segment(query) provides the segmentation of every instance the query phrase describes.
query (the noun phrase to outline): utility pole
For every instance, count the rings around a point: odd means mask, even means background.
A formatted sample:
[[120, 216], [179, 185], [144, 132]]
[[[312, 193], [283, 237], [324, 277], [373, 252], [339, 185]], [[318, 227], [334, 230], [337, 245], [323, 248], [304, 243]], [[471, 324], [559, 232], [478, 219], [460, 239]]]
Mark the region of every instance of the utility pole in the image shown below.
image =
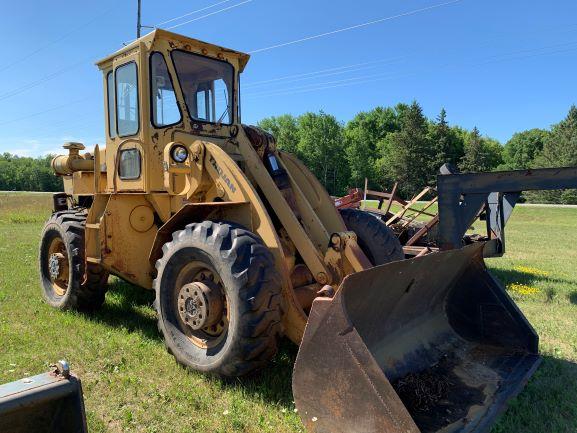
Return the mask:
[[137, 38], [140, 38], [141, 36], [141, 27], [142, 29], [141, 22], [141, 0], [137, 0], [137, 5], [138, 3], [137, 10]]

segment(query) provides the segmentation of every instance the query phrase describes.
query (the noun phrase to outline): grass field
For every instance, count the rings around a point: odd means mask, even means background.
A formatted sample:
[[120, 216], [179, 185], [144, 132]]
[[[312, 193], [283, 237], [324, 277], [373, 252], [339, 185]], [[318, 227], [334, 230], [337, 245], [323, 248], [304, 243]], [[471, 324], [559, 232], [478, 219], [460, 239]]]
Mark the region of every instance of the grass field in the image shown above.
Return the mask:
[[[103, 432], [295, 432], [303, 431], [292, 400], [290, 382], [296, 348], [286, 341], [269, 368], [252, 378], [226, 382], [189, 372], [177, 366], [164, 347], [156, 328], [152, 294], [113, 278], [104, 308], [93, 315], [55, 311], [42, 302], [37, 271], [37, 247], [43, 222], [50, 213], [51, 196], [36, 194], [0, 194], [0, 383], [45, 371], [50, 363], [66, 357], [83, 382], [90, 433]], [[492, 431], [501, 433], [577, 432], [577, 208], [517, 208], [508, 226], [508, 251], [505, 257], [488, 261], [489, 265], [505, 284], [539, 334], [544, 362], [521, 395], [511, 403], [510, 408]]]

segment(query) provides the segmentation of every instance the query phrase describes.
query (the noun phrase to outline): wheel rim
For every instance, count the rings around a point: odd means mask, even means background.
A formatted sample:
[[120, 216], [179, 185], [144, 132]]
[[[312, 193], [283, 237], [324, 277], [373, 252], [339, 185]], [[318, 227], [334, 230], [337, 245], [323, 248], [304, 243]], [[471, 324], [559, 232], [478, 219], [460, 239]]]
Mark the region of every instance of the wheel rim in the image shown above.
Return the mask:
[[68, 290], [69, 274], [69, 262], [65, 244], [61, 237], [57, 236], [50, 243], [47, 256], [47, 264], [48, 274], [54, 293], [59, 296], [64, 296]]
[[194, 261], [183, 267], [178, 274], [174, 288], [174, 310], [181, 330], [194, 345], [203, 349], [213, 348], [223, 341], [227, 332], [230, 318], [227, 300], [221, 278], [211, 267], [201, 261]]

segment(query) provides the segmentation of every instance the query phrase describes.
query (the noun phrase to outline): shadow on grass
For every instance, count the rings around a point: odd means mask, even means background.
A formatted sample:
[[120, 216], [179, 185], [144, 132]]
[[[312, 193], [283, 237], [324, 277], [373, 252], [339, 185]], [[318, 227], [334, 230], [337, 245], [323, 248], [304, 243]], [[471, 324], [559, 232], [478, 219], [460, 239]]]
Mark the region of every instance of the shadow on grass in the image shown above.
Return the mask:
[[102, 307], [98, 310], [89, 314], [85, 314], [85, 318], [102, 323], [114, 328], [124, 328], [131, 332], [138, 332], [148, 339], [160, 340], [161, 338], [157, 328], [157, 322], [154, 316], [145, 314], [140, 307], [152, 306], [154, 299], [154, 292], [152, 291], [143, 289], [118, 279], [115, 279], [110, 282], [106, 301]]
[[522, 431], [526, 433], [557, 432], [572, 432], [577, 422], [577, 364], [569, 361], [548, 356], [543, 356], [543, 362], [529, 382], [525, 389], [514, 399], [509, 402], [508, 409], [493, 429], [491, 433], [512, 433]]
[[[553, 284], [557, 283], [563, 285], [572, 284], [575, 282], [560, 278], [556, 278], [546, 275], [538, 275], [513, 269], [498, 269], [490, 268], [491, 272], [505, 287], [512, 283], [530, 286], [535, 283], [541, 281], [546, 281]], [[546, 294], [548, 301], [553, 301], [560, 293], [556, 287], [548, 287], [545, 294]], [[570, 295], [570, 300], [573, 304], [577, 302], [577, 294], [574, 295]]]
[[[509, 402], [507, 410], [491, 433], [515, 433], [521, 431], [525, 433], [539, 433], [547, 431], [571, 431], [577, 423], [577, 364], [566, 360], [544, 355], [543, 362], [529, 382], [517, 397]], [[220, 380], [222, 386], [238, 389], [256, 398], [260, 398], [270, 403], [292, 407], [294, 398], [291, 384], [293, 367], [298, 349], [296, 345], [285, 339], [270, 366], [251, 376], [228, 381]]]
[[572, 292], [569, 296], [569, 299], [572, 304], [577, 305], [577, 291], [574, 291], [576, 292]]
[[244, 377], [232, 379], [219, 379], [223, 387], [239, 389], [248, 394], [256, 398], [260, 398], [272, 404], [279, 404], [289, 407], [293, 405], [292, 386], [292, 373], [294, 364], [298, 350], [298, 347], [287, 338], [283, 338], [279, 346], [278, 352], [265, 368], [253, 374]]
[[547, 281], [555, 283], [570, 284], [574, 282], [564, 279], [551, 277], [551, 276], [538, 275], [520, 271], [513, 269], [500, 269], [490, 268], [490, 270], [503, 284], [516, 283], [529, 285], [538, 281]]
[[[110, 283], [106, 302], [98, 311], [84, 315], [87, 319], [103, 323], [113, 328], [123, 328], [131, 332], [138, 332], [146, 338], [153, 340], [161, 341], [161, 336], [158, 331], [156, 317], [152, 315], [145, 314], [142, 307], [152, 307], [155, 292], [143, 289], [118, 279], [113, 279]], [[293, 402], [291, 385], [292, 371], [298, 348], [295, 344], [284, 338], [280, 343], [278, 353], [265, 368], [249, 376], [227, 380], [223, 379], [216, 379], [225, 387], [237, 388], [257, 398], [261, 398], [268, 402], [290, 406]]]
[[[493, 430], [493, 433], [509, 433], [520, 431], [531, 433], [546, 431], [569, 431], [570, 427], [577, 424], [577, 364], [545, 355], [544, 361], [531, 380], [529, 384], [517, 398], [510, 402], [510, 408]], [[157, 330], [156, 320], [153, 315], [143, 313], [143, 307], [150, 307], [154, 300], [154, 293], [137, 287], [119, 280], [113, 280], [111, 284], [107, 301], [101, 310], [91, 315], [86, 315], [88, 319], [104, 323], [112, 327], [121, 327], [133, 332], [140, 332], [144, 337], [160, 342], [161, 338]], [[223, 387], [237, 389], [253, 398], [288, 407], [293, 405], [293, 399], [291, 382], [293, 367], [298, 350], [297, 346], [285, 338], [281, 342], [278, 353], [265, 368], [249, 376], [230, 380], [216, 379]], [[529, 283], [535, 280], [536, 276], [512, 270], [492, 270], [503, 283], [514, 282]], [[571, 302], [577, 303], [577, 291], [570, 295]]]

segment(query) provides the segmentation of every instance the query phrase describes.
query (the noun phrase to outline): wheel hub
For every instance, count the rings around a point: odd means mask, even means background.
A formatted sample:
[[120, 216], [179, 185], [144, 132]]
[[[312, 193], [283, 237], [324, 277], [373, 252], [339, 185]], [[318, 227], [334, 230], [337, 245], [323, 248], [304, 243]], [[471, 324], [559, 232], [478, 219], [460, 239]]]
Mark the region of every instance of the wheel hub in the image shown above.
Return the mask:
[[52, 279], [55, 280], [59, 279], [62, 269], [61, 264], [65, 258], [62, 253], [52, 253], [49, 258], [49, 272]]
[[194, 282], [185, 285], [180, 289], [178, 300], [178, 308], [180, 317], [184, 323], [194, 330], [199, 330], [216, 324], [220, 322], [222, 318], [224, 304], [222, 292], [216, 284], [209, 282]]

